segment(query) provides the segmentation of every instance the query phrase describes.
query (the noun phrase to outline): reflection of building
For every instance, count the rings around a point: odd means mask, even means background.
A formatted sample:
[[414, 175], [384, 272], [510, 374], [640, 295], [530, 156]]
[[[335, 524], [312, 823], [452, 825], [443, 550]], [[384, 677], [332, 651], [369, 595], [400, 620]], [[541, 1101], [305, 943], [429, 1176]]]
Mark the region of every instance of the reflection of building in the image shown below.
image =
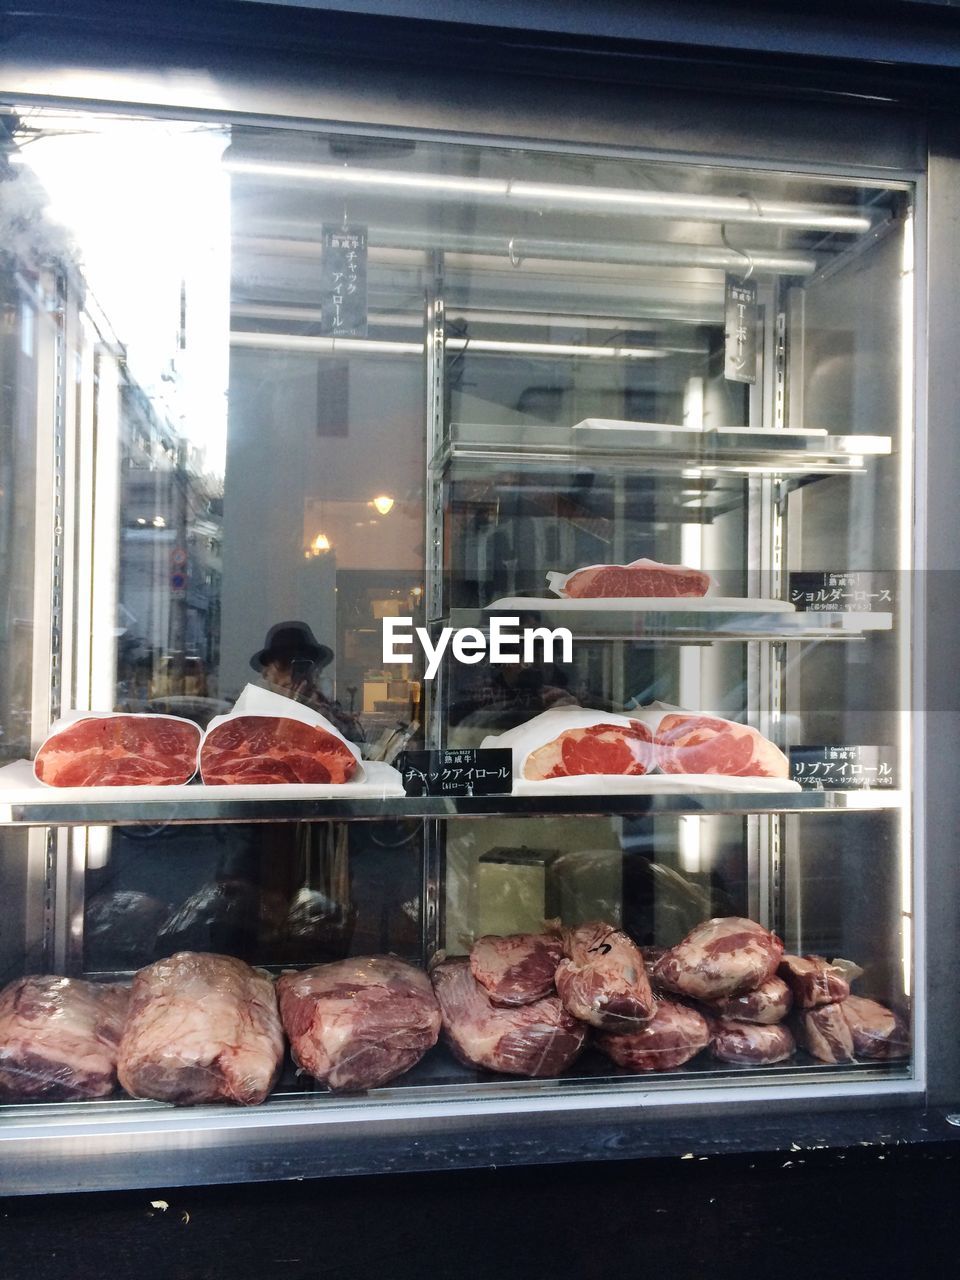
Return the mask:
[[121, 390], [121, 517], [119, 571], [119, 679], [131, 700], [177, 693], [208, 694], [218, 664], [222, 536], [221, 525], [222, 497], [218, 486], [202, 475], [202, 458], [192, 451], [136, 385], [128, 380]]

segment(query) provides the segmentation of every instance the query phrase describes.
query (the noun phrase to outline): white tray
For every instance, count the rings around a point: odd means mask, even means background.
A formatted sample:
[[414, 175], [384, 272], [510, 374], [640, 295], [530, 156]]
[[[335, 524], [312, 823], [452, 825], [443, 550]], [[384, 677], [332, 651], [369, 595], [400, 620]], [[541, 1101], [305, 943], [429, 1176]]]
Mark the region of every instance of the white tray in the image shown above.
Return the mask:
[[520, 611], [545, 610], [564, 612], [726, 612], [759, 614], [796, 612], [794, 605], [781, 599], [753, 599], [715, 596], [697, 597], [643, 597], [569, 598], [552, 596], [548, 597], [508, 597], [497, 600], [484, 607], [486, 611], [516, 610]]
[[35, 777], [31, 760], [19, 760], [0, 768], [0, 801], [10, 804], [43, 802], [53, 804], [116, 803], [157, 800], [196, 802], [215, 799], [230, 800], [389, 798], [402, 797], [404, 793], [401, 775], [392, 766], [379, 762], [364, 762], [366, 777], [363, 781], [338, 784], [261, 784], [207, 785], [200, 783], [172, 786], [133, 785], [126, 786], [55, 787], [42, 784]]
[[582, 795], [693, 794], [738, 793], [747, 794], [792, 793], [802, 791], [799, 783], [786, 778], [744, 777], [706, 774], [700, 775], [653, 774], [640, 776], [602, 775], [584, 775], [535, 781], [515, 779], [512, 794], [516, 796]]

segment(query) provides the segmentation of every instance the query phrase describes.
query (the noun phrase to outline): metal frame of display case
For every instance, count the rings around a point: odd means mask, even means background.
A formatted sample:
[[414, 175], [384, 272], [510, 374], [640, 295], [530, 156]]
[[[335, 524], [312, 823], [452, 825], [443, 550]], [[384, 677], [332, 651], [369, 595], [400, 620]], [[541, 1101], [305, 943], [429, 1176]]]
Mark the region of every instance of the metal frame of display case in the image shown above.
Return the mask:
[[[520, 1116], [530, 1137], [527, 1159], [572, 1159], [607, 1132], [611, 1116], [620, 1135], [656, 1128], [661, 1151], [676, 1152], [678, 1137], [701, 1149], [687, 1133], [707, 1111], [725, 1121], [763, 1103], [785, 1113], [792, 1134], [812, 1133], [802, 1114], [812, 1103], [848, 1109], [841, 1121], [855, 1131], [857, 1108], [947, 1100], [960, 1088], [957, 1039], [956, 940], [947, 936], [958, 891], [953, 854], [959, 807], [948, 749], [925, 761], [921, 733], [912, 744], [917, 766], [912, 821], [917, 845], [918, 948], [926, 986], [918, 990], [918, 1055], [913, 1079], [777, 1084], [763, 1080], [685, 1089], [681, 1098], [653, 1094], [640, 1082], [603, 1094], [533, 1088], [476, 1101], [342, 1101], [314, 1110], [297, 1099], [242, 1113], [222, 1107], [192, 1113], [164, 1108], [30, 1112], [0, 1130], [1, 1189], [20, 1192], [323, 1175], [388, 1168], [445, 1167], [467, 1164], [501, 1160]], [[380, 132], [382, 119], [412, 137], [448, 137], [661, 158], [693, 157], [712, 162], [711, 150], [755, 169], [797, 168], [815, 173], [917, 181], [921, 281], [925, 281], [923, 178], [926, 139], [914, 118], [890, 112], [877, 130], [877, 112], [861, 104], [792, 103], [775, 124], [752, 115], [746, 144], [741, 100], [711, 100], [709, 141], [701, 102], [634, 86], [610, 85], [602, 120], [590, 84], [531, 84], [490, 72], [486, 100], [465, 100], [458, 70], [359, 68], [334, 61], [305, 75], [291, 63], [267, 67], [242, 49], [226, 55], [214, 78], [199, 82], [189, 56], [158, 71], [150, 49], [128, 34], [110, 49], [77, 48], [52, 68], [49, 47], [37, 34], [6, 50], [0, 62], [0, 90], [5, 100], [101, 108], [112, 105], [203, 120], [229, 117], [302, 128], [336, 119], [359, 134]], [[947, 571], [955, 562], [948, 530], [960, 472], [949, 428], [960, 376], [950, 339], [960, 298], [950, 255], [950, 216], [960, 205], [960, 137], [946, 129], [931, 167], [939, 272], [931, 292], [931, 316], [943, 327], [936, 333], [929, 476], [923, 454], [918, 458], [917, 489], [928, 505], [916, 508], [941, 540], [935, 567]], [[387, 807], [432, 820], [490, 812], [650, 812], [648, 798], [564, 798], [498, 802], [389, 801], [364, 814], [363, 803], [217, 806], [207, 817], [184, 818], [140, 805], [102, 809], [31, 805], [4, 813], [7, 823], [62, 829], [69, 822], [241, 821], [389, 815]], [[916, 707], [932, 708], [924, 660], [954, 636], [952, 607], [915, 648]], [[791, 796], [789, 809], [826, 811], [882, 806], [896, 797], [831, 794]], [[698, 807], [718, 798], [682, 798], [692, 809], [666, 806], [672, 812], [786, 812], [783, 796], [771, 807], [737, 796], [710, 810]], [[929, 910], [942, 974], [924, 964], [924, 910]], [[936, 739], [960, 754], [957, 729], [943, 705]], [[924, 449], [924, 383], [920, 383], [917, 440]], [[435, 340], [442, 332], [442, 310], [428, 313]], [[924, 523], [917, 530], [918, 567], [924, 568]], [[925, 996], [933, 995], [937, 1021], [925, 1021]], [[927, 313], [925, 282], [916, 290], [921, 314]], [[919, 369], [924, 365], [922, 325], [916, 354]], [[577, 1131], [556, 1127], [562, 1112]], [[656, 1126], [662, 1112], [669, 1134]], [[528, 137], [516, 137], [521, 118]]]

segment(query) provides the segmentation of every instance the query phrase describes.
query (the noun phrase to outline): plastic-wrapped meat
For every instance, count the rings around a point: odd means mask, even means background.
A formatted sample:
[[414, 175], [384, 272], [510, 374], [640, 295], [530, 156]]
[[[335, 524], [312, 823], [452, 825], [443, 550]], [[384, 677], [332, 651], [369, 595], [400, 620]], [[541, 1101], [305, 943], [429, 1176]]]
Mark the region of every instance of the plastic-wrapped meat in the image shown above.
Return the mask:
[[819, 1005], [835, 1003], [846, 999], [850, 993], [849, 983], [842, 968], [833, 965], [823, 958], [815, 955], [800, 956], [784, 954], [777, 972], [791, 987], [797, 1009], [809, 1009]]
[[170, 914], [159, 931], [156, 944], [158, 954], [167, 955], [186, 950], [221, 952], [243, 956], [254, 956], [262, 943], [276, 939], [285, 924], [287, 906], [277, 894], [264, 892], [247, 881], [226, 879], [203, 885]]
[[225, 784], [332, 783], [340, 784], [349, 780], [359, 768], [357, 758], [343, 739], [321, 727], [310, 725], [296, 719], [263, 715], [232, 715], [206, 733], [201, 747], [200, 764], [202, 780], [209, 785]]
[[669, 774], [703, 774], [754, 777], [789, 777], [789, 763], [786, 756], [755, 729], [750, 726], [705, 715], [679, 713], [666, 715], [660, 720], [655, 737], [657, 762], [662, 771]]
[[537, 781], [553, 778], [584, 775], [608, 775], [643, 776], [653, 767], [652, 736], [649, 729], [638, 720], [627, 726], [612, 723], [568, 728], [542, 746], [530, 752], [523, 764], [523, 778]]
[[703, 597], [710, 588], [710, 578], [706, 573], [680, 565], [669, 565], [648, 559], [639, 559], [626, 565], [595, 565], [576, 570], [568, 575], [548, 574], [548, 580], [552, 588], [564, 597], [583, 599], [603, 598], [686, 597]]
[[444, 1036], [454, 1055], [464, 1064], [496, 1072], [537, 1078], [557, 1076], [570, 1066], [584, 1047], [589, 1033], [587, 1027], [569, 1014], [555, 995], [522, 1006], [508, 1007], [494, 1005], [487, 993], [472, 976], [468, 958], [445, 959], [432, 968], [431, 977], [442, 1015]]
[[891, 1010], [877, 1001], [851, 995], [839, 1008], [851, 1032], [854, 1050], [857, 1056], [877, 1060], [890, 1060], [910, 1056], [910, 1036], [904, 1020]]
[[796, 1044], [789, 1028], [783, 1025], [761, 1025], [754, 1023], [721, 1022], [715, 1023], [711, 1049], [713, 1055], [720, 1060], [734, 1064], [769, 1065], [786, 1059], [795, 1052]]
[[114, 984], [102, 984], [56, 976], [27, 976], [11, 982], [0, 993], [0, 1098], [7, 1100], [64, 1100], [97, 1098], [109, 1094], [116, 1085], [117, 1052], [129, 998], [129, 988]]
[[826, 1063], [846, 1063], [854, 1060], [854, 1045], [852, 1033], [843, 1013], [843, 1003], [820, 1005], [799, 1012], [796, 1021], [797, 1040], [813, 1056]]
[[626, 934], [602, 922], [590, 922], [571, 930], [554, 926], [562, 939], [565, 958], [556, 969], [555, 980], [558, 993], [566, 1010], [575, 1017], [597, 1027], [612, 1031], [623, 1030], [653, 1017], [655, 1004], [653, 993], [639, 949]]
[[362, 1090], [381, 1086], [410, 1069], [437, 1041], [441, 1023], [440, 1012], [429, 978], [420, 970], [392, 956], [356, 957], [281, 976], [277, 985], [281, 1014], [295, 1060], [301, 1068], [333, 1090]]
[[231, 956], [182, 952], [140, 970], [134, 978], [128, 1017], [120, 1047], [118, 1070], [120, 1084], [133, 1096], [183, 1104], [224, 1101], [250, 1105], [262, 1103], [273, 1088], [281, 1067], [284, 1044], [272, 979]]
[[494, 1004], [508, 1006], [525, 1005], [555, 992], [555, 972], [563, 957], [563, 945], [559, 937], [543, 934], [515, 934], [506, 936], [487, 935], [477, 939], [470, 951], [470, 965], [473, 976], [487, 992]]
[[51, 734], [41, 746], [34, 762], [34, 775], [44, 784], [59, 787], [146, 785], [161, 786], [185, 784], [195, 775], [201, 735], [199, 728], [192, 722], [169, 716], [146, 714], [111, 714], [74, 719], [54, 725]]
[[709, 1012], [724, 1021], [733, 1021], [769, 1025], [781, 1022], [792, 1008], [793, 1000], [789, 987], [781, 978], [774, 976], [763, 982], [758, 988], [740, 995], [725, 997], [708, 1003]]
[[708, 1022], [700, 1013], [690, 1007], [668, 1000], [659, 1000], [652, 1019], [627, 1034], [602, 1033], [596, 1037], [596, 1045], [618, 1065], [632, 1071], [662, 1071], [677, 1068], [691, 1059], [710, 1044], [711, 1032]]
[[169, 910], [168, 904], [141, 891], [120, 890], [100, 894], [89, 900], [85, 909], [84, 928], [84, 947], [85, 967], [89, 969], [114, 969], [137, 968], [154, 959], [158, 931]]
[[642, 945], [639, 949], [643, 962], [645, 971], [649, 979], [653, 980], [656, 965], [666, 953], [668, 948], [656, 945]]
[[705, 921], [694, 928], [680, 944], [668, 950], [654, 968], [654, 981], [664, 989], [695, 999], [709, 1001], [753, 991], [775, 973], [782, 953], [782, 944], [778, 937], [754, 921], [738, 917], [722, 917]]

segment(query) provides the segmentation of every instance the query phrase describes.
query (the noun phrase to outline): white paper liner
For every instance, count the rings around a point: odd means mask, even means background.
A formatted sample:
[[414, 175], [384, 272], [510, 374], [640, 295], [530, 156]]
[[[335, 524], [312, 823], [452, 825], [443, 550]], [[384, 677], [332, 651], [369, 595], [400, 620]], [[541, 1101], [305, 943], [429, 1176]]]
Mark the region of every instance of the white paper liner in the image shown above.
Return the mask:
[[[209, 722], [201, 744], [201, 757], [203, 744], [210, 733], [219, 726], [238, 716], [259, 716], [295, 720], [311, 727], [324, 730], [345, 744], [356, 760], [358, 767], [349, 783], [319, 784], [314, 785], [329, 787], [334, 794], [343, 794], [344, 786], [363, 782], [366, 775], [359, 747], [352, 743], [324, 716], [310, 707], [279, 694], [248, 683], [238, 697], [231, 712], [214, 718]], [[266, 787], [271, 793], [283, 786], [298, 788], [315, 784], [253, 784], [257, 787]], [[208, 791], [216, 790], [237, 791], [237, 783], [229, 786], [207, 787]]]
[[[561, 598], [566, 598], [566, 584], [574, 576], [593, 569], [614, 568], [637, 568], [688, 573], [704, 572], [683, 565], [669, 564], [652, 560], [648, 558], [641, 558], [624, 565], [615, 565], [597, 564], [579, 567], [567, 573], [556, 571], [546, 571], [547, 586]], [[669, 597], [681, 600], [703, 600], [702, 596]], [[577, 597], [582, 600], [599, 599], [608, 599], [612, 597]], [[713, 585], [710, 579], [708, 594]]]
[[[198, 733], [197, 753], [192, 778], [199, 768], [199, 749], [202, 737], [202, 731], [194, 721], [182, 717], [159, 713], [109, 712], [92, 711], [68, 711], [52, 723], [46, 737], [38, 748], [37, 757], [52, 740], [65, 730], [84, 720], [118, 718], [148, 720], [154, 723], [158, 721], [172, 721], [183, 724], [187, 724]], [[44, 782], [33, 774], [36, 781], [42, 788], [54, 791], [75, 790], [74, 788], [61, 788], [49, 783]], [[110, 793], [133, 789], [141, 792], [142, 788], [102, 787], [97, 789]], [[164, 792], [170, 791], [171, 787], [157, 787], [153, 789]]]
[[534, 781], [519, 778], [515, 780], [512, 794], [519, 796], [546, 796], [560, 794], [611, 795], [664, 794], [702, 794], [735, 793], [755, 794], [797, 792], [802, 789], [798, 782], [784, 778], [748, 777], [713, 774], [670, 774], [655, 773], [639, 776], [611, 775], [581, 775]]
[[[497, 611], [526, 612], [542, 610], [557, 612], [729, 612], [745, 614], [796, 613], [795, 605], [782, 599], [725, 597], [707, 595], [703, 597], [605, 597], [583, 598], [549, 597], [508, 597], [497, 600], [485, 606], [487, 612]], [[849, 615], [857, 618], [882, 616], [881, 615]]]
[[[707, 426], [701, 427], [677, 424], [668, 424], [591, 418], [579, 422], [573, 425], [573, 430], [600, 430], [695, 434], [708, 435], [717, 433], [747, 435], [772, 435], [773, 431], [765, 431], [752, 427]], [[823, 437], [830, 433], [824, 428], [792, 428], [782, 434]]]
[[381, 762], [366, 762], [364, 781], [353, 780], [339, 784], [302, 783], [206, 785], [202, 783], [166, 786], [141, 785], [57, 788], [42, 784], [33, 773], [32, 761], [20, 759], [0, 768], [0, 803], [11, 805], [36, 803], [41, 797], [44, 804], [112, 804], [163, 801], [189, 804], [212, 800], [377, 799], [399, 798], [404, 795], [402, 777], [396, 769]]

